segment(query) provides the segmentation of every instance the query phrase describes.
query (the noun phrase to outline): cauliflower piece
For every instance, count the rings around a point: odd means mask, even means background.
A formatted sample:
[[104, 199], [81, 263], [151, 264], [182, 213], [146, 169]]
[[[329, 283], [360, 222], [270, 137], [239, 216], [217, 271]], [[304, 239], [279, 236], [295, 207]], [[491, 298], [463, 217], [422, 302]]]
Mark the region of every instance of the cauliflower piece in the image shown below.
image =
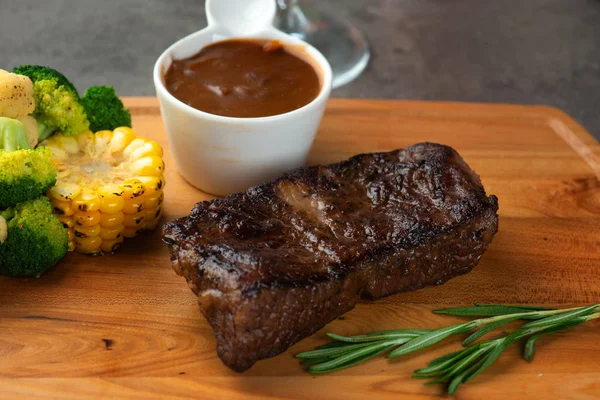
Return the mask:
[[0, 116], [16, 119], [27, 116], [35, 110], [35, 103], [33, 91], [33, 83], [28, 77], [8, 72], [0, 69]]

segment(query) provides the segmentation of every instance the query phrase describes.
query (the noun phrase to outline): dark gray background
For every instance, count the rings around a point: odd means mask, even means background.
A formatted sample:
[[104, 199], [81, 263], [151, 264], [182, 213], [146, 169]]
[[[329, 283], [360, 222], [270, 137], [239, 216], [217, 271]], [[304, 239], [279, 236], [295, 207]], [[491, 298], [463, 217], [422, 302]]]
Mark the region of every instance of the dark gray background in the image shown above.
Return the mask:
[[[366, 72], [357, 80], [333, 92], [336, 97], [473, 101], [554, 105], [566, 111], [600, 139], [600, 0], [307, 0], [301, 3], [318, 11], [336, 11], [349, 18], [367, 35], [372, 46], [373, 58]], [[154, 95], [151, 72], [155, 59], [170, 43], [205, 26], [204, 2], [199, 0], [0, 0], [0, 68], [8, 69], [20, 64], [35, 63], [49, 65], [66, 74], [80, 90], [96, 84], [112, 84], [121, 95]]]

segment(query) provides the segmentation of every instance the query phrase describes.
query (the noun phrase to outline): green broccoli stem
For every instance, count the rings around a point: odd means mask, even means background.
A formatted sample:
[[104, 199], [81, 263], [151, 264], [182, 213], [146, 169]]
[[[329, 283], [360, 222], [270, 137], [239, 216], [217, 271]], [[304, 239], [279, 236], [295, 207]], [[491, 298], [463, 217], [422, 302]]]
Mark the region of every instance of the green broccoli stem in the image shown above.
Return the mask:
[[40, 142], [50, 137], [57, 129], [56, 127], [46, 125], [46, 123], [39, 119], [37, 119], [38, 131], [38, 141]]
[[22, 149], [31, 149], [27, 139], [26, 129], [22, 122], [14, 119], [4, 117], [0, 117], [0, 149], [10, 152]]

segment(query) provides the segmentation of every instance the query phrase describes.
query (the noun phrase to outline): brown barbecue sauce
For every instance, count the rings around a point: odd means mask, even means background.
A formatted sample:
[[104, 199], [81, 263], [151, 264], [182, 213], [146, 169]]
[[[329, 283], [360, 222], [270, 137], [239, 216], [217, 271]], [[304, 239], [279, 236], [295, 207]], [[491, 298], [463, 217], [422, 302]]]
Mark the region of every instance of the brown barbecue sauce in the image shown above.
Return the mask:
[[321, 88], [320, 80], [314, 67], [304, 60], [288, 51], [280, 41], [234, 39], [214, 43], [205, 47], [192, 57], [173, 61], [164, 77], [167, 90], [179, 100], [199, 110], [218, 115], [232, 117], [264, 117], [285, 113], [303, 107], [317, 97]]

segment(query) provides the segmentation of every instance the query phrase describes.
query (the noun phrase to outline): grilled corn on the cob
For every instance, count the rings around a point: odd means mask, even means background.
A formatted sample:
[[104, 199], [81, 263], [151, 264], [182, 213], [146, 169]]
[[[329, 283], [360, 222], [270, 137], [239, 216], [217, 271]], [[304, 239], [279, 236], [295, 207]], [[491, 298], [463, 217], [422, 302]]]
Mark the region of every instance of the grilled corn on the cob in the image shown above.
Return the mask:
[[69, 249], [86, 254], [97, 254], [116, 251], [126, 238], [134, 237], [139, 231], [155, 229], [162, 211], [164, 181], [164, 163], [162, 159], [162, 149], [158, 143], [138, 137], [131, 128], [121, 127], [112, 131], [84, 132], [76, 136], [55, 135], [41, 144], [52, 150], [54, 162], [58, 171], [57, 184], [48, 191], [48, 195], [60, 220], [69, 231]]

